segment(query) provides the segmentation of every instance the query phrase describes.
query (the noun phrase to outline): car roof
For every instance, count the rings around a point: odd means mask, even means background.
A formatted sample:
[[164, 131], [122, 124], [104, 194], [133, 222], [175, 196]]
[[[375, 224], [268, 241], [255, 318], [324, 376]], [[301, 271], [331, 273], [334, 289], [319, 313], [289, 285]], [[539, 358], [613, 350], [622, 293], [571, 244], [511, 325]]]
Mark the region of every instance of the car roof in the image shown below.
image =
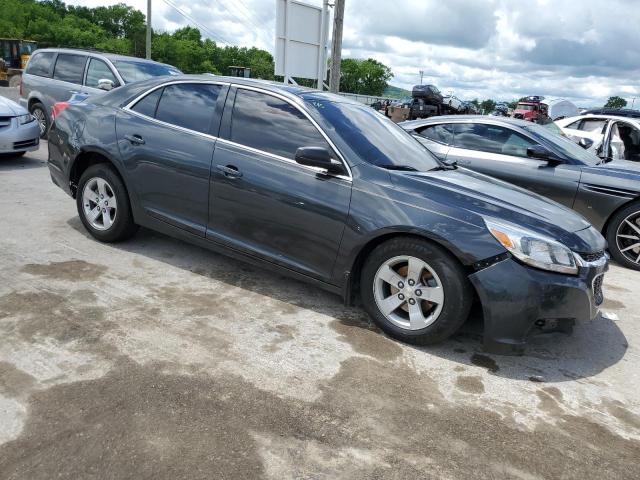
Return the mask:
[[161, 64], [171, 66], [170, 65], [142, 58], [93, 50], [69, 48], [61, 48], [53, 47], [51, 48], [44, 48], [38, 49], [33, 53], [48, 52], [64, 53], [75, 54], [79, 54], [106, 58], [112, 61], [118, 60], [137, 61], [135, 62], [146, 63]]
[[409, 130], [432, 124], [445, 123], [452, 123], [479, 122], [512, 126], [530, 126], [531, 122], [526, 121], [509, 117], [497, 117], [485, 115], [447, 115], [443, 116], [437, 116], [410, 121], [406, 121], [399, 124], [403, 128]]
[[594, 114], [583, 114], [570, 117], [568, 117], [560, 121], [567, 124], [573, 123], [571, 122], [587, 119], [617, 120], [630, 121], [636, 123], [640, 123], [640, 118], [620, 115]]
[[297, 102], [317, 100], [355, 104], [363, 107], [363, 104], [343, 96], [295, 85], [287, 85], [273, 81], [240, 77], [222, 76], [211, 74], [183, 74], [179, 75], [159, 76], [137, 82], [132, 83], [112, 90], [105, 94], [89, 98], [88, 102], [114, 106], [125, 104], [154, 87], [167, 83], [195, 81], [194, 82], [216, 81], [257, 88], [282, 95]]

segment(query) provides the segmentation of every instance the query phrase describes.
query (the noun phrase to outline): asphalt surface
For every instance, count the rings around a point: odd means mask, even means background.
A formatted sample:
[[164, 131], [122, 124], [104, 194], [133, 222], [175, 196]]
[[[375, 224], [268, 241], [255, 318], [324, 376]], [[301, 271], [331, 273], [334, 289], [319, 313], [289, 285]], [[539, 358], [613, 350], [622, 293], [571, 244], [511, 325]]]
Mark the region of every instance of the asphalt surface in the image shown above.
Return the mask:
[[45, 163], [46, 142], [38, 153], [0, 161], [0, 479], [100, 478], [351, 479], [468, 479], [567, 479], [640, 478], [639, 300], [640, 273], [613, 266], [606, 277], [606, 315], [577, 327], [572, 337], [556, 334], [535, 338], [523, 358], [483, 355], [479, 336], [465, 332], [436, 347], [416, 348], [393, 341], [371, 327], [361, 310], [342, 307], [339, 297], [144, 229], [122, 244], [101, 244], [91, 239], [78, 220], [74, 201], [51, 183]]

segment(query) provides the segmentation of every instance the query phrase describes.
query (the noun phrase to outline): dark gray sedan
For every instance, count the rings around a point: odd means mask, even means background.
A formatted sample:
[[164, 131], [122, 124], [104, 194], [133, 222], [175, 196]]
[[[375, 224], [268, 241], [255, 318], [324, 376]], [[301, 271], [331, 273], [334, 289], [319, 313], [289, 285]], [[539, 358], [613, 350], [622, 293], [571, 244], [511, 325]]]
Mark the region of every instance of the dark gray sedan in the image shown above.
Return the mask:
[[466, 319], [473, 304], [482, 307], [485, 347], [492, 352], [519, 353], [533, 331], [568, 330], [575, 320], [594, 319], [603, 300], [601, 285], [608, 264], [604, 238], [583, 218], [561, 205], [512, 185], [467, 170], [444, 165], [403, 130], [371, 108], [328, 93], [246, 79], [205, 76], [161, 77], [128, 85], [81, 102], [57, 104], [49, 138], [49, 169], [54, 182], [75, 198], [81, 222], [96, 240], [112, 242], [129, 238], [139, 224], [315, 284], [339, 294], [349, 303], [358, 300], [377, 324], [390, 335], [411, 343], [428, 344], [443, 340], [455, 332]]
[[444, 116], [402, 123], [402, 127], [411, 133], [443, 162], [454, 163], [523, 187], [550, 198], [579, 212], [606, 236], [612, 256], [622, 265], [640, 271], [640, 165], [636, 162], [620, 160], [608, 161], [599, 158], [545, 126], [514, 119], [482, 116]]

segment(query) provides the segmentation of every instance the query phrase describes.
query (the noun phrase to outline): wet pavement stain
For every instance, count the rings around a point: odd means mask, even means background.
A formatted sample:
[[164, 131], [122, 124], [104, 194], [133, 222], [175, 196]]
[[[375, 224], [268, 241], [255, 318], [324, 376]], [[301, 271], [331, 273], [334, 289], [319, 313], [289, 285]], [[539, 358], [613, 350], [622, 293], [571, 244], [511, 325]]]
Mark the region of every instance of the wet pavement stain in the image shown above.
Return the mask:
[[[19, 438], [0, 446], [0, 477], [37, 479], [68, 478], [118, 478], [266, 478], [266, 466], [273, 478], [318, 478], [387, 478], [396, 479], [455, 478], [493, 479], [498, 478], [545, 478], [639, 478], [640, 442], [619, 436], [589, 418], [563, 414], [556, 416], [556, 426], [542, 421], [529, 430], [486, 408], [455, 405], [442, 395], [435, 380], [406, 366], [359, 357], [344, 361], [337, 375], [321, 384], [322, 395], [317, 401], [307, 402], [266, 392], [235, 375], [167, 374], [162, 365], [120, 361], [109, 374], [99, 379], [56, 386], [31, 394], [27, 421]], [[269, 440], [259, 444], [257, 437]], [[543, 393], [553, 400], [553, 393]]]
[[485, 390], [484, 385], [480, 376], [458, 376], [456, 380], [456, 387], [460, 390], [467, 393], [474, 394], [482, 394]]
[[640, 416], [628, 410], [621, 402], [614, 400], [604, 400], [603, 403], [607, 411], [621, 422], [629, 427], [636, 429], [640, 432]]
[[490, 373], [495, 373], [499, 371], [499, 367], [494, 359], [484, 354], [474, 353], [470, 359], [471, 363], [477, 366], [487, 369]]
[[107, 267], [87, 262], [83, 260], [69, 260], [71, 261], [53, 262], [46, 264], [26, 264], [20, 271], [30, 274], [43, 277], [54, 280], [81, 281], [93, 281], [97, 279], [107, 272]]
[[0, 394], [10, 397], [18, 397], [23, 396], [32, 389], [36, 382], [35, 378], [29, 374], [19, 369], [14, 365], [4, 361], [0, 361]]
[[284, 324], [276, 324], [278, 325], [266, 327], [268, 332], [277, 334], [277, 336], [270, 344], [263, 347], [264, 350], [271, 353], [275, 352], [281, 349], [281, 344], [291, 341], [295, 339], [295, 335], [298, 333], [298, 329], [293, 326], [288, 325]]
[[347, 343], [358, 353], [370, 356], [377, 359], [389, 361], [398, 358], [402, 353], [402, 348], [396, 341], [386, 337], [379, 329], [369, 323], [367, 317], [359, 316], [343, 315], [341, 318], [331, 321], [329, 325], [336, 332], [341, 335], [338, 339]]

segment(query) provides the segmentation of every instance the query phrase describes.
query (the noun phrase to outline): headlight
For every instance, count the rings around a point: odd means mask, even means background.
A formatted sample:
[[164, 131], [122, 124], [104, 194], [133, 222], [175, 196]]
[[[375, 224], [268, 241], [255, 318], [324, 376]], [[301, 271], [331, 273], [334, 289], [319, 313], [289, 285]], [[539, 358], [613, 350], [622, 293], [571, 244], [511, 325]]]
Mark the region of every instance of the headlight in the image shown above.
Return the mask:
[[578, 274], [578, 260], [570, 249], [557, 241], [538, 233], [511, 224], [485, 219], [487, 227], [496, 240], [518, 259], [524, 263], [537, 268], [550, 271], [571, 274]]
[[27, 114], [17, 117], [20, 125], [28, 124], [29, 123], [35, 120], [35, 118], [30, 114]]

